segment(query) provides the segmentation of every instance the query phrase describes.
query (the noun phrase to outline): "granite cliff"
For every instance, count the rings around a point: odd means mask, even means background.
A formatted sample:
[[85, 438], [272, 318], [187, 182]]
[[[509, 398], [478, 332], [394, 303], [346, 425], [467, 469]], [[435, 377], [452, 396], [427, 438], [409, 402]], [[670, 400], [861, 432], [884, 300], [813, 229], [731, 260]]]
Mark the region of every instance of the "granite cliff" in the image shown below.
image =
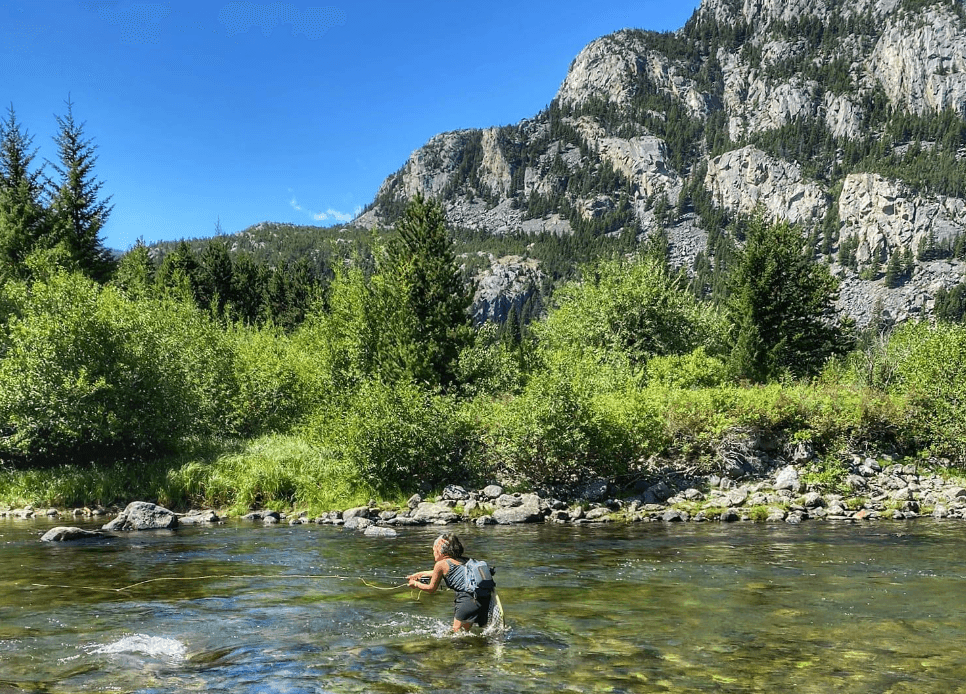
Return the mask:
[[[497, 236], [549, 234], [582, 238], [666, 236], [670, 262], [687, 269], [700, 286], [712, 286], [711, 275], [724, 264], [728, 246], [741, 245], [735, 222], [756, 212], [799, 225], [818, 262], [828, 262], [842, 281], [842, 305], [862, 326], [883, 315], [889, 321], [930, 314], [936, 292], [962, 282], [966, 244], [966, 17], [961, 0], [705, 0], [684, 27], [671, 34], [628, 29], [596, 40], [579, 52], [548, 109], [515, 125], [437, 134], [384, 183], [356, 224], [367, 227], [391, 225], [402, 206], [416, 192], [441, 200], [454, 228]], [[538, 274], [541, 258], [532, 255], [479, 273], [488, 297], [476, 313], [499, 317], [494, 287], [533, 286], [515, 279], [512, 268]], [[908, 259], [900, 282], [884, 276], [892, 255]]]

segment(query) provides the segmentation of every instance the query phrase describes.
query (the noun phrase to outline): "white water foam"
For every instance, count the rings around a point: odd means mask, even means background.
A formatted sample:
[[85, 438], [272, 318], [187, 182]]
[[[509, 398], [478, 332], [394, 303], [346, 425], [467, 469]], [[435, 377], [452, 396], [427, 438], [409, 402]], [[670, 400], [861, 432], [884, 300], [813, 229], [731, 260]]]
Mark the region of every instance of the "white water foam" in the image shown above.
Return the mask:
[[186, 656], [187, 650], [185, 645], [175, 639], [141, 634], [134, 634], [122, 638], [112, 643], [95, 648], [91, 653], [100, 654], [116, 654], [135, 653], [174, 660], [183, 660]]

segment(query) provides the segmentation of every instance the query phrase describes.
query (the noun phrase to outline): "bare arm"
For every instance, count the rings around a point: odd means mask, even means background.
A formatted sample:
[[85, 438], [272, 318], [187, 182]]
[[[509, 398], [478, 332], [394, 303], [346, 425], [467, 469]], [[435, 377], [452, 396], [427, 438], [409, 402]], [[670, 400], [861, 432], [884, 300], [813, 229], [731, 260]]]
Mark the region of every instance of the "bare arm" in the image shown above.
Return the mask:
[[[447, 565], [444, 559], [435, 564], [434, 568], [430, 571], [424, 571], [418, 572], [407, 577], [409, 586], [414, 588], [432, 593], [436, 591], [442, 582]], [[429, 576], [429, 583], [420, 582], [420, 578]]]

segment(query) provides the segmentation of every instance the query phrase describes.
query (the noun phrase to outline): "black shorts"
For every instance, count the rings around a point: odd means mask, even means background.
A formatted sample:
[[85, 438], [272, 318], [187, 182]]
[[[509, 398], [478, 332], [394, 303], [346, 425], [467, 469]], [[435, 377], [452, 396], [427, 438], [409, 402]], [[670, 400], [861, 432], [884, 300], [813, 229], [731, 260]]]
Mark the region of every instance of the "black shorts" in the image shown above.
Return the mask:
[[470, 593], [458, 591], [454, 601], [455, 611], [454, 617], [461, 622], [468, 622], [477, 624], [481, 627], [485, 627], [488, 621], [491, 596], [480, 596], [476, 598]]

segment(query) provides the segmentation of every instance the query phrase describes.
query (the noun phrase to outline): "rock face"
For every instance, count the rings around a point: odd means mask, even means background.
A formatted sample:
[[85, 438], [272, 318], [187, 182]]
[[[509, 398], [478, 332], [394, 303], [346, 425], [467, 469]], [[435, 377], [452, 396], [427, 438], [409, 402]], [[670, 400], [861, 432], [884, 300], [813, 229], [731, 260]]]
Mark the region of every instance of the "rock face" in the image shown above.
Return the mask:
[[856, 254], [859, 263], [866, 264], [875, 259], [884, 260], [893, 252], [907, 250], [916, 253], [921, 245], [932, 237], [936, 243], [949, 242], [966, 231], [966, 200], [941, 196], [929, 196], [916, 194], [908, 185], [873, 174], [850, 174], [844, 180], [839, 200], [840, 240], [846, 240], [854, 236], [858, 243]]
[[771, 220], [786, 220], [793, 223], [813, 224], [824, 218], [829, 206], [828, 195], [819, 185], [803, 180], [799, 167], [793, 164], [772, 158], [752, 145], [717, 156], [709, 161], [705, 185], [718, 204], [732, 212], [751, 216], [760, 205]]
[[[966, 112], [966, 14], [961, 3], [936, 0], [912, 6], [897, 0], [705, 0], [685, 27], [671, 36], [626, 29], [590, 42], [576, 57], [549, 108], [513, 126], [441, 133], [418, 150], [382, 186], [372, 206], [355, 221], [362, 226], [391, 225], [402, 203], [417, 193], [440, 199], [453, 227], [494, 234], [565, 235], [589, 226], [596, 235], [647, 237], [662, 231], [668, 239], [670, 263], [691, 270], [699, 254], [712, 255], [708, 240], [722, 222], [697, 211], [703, 198], [729, 219], [763, 209], [768, 219], [799, 224], [810, 235], [848, 288], [840, 305], [862, 326], [871, 319], [869, 307], [881, 302], [893, 317], [928, 316], [936, 289], [960, 282], [962, 266], [953, 261], [948, 278], [921, 271], [933, 258], [915, 258], [915, 268], [901, 287], [885, 287], [875, 268], [897, 250], [917, 254], [924, 240], [945, 244], [966, 233], [966, 193], [939, 194], [911, 168], [896, 167], [910, 151], [926, 151], [943, 144], [900, 132], [890, 117], [959, 118]], [[477, 276], [475, 320], [503, 320], [539, 277], [540, 257], [492, 258]], [[858, 243], [854, 263], [835, 265], [842, 243]], [[954, 127], [923, 128], [933, 139], [948, 139]], [[951, 143], [953, 157], [966, 158], [966, 140]], [[846, 152], [855, 148], [872, 153], [851, 160]]]
[[474, 295], [471, 311], [474, 320], [478, 325], [487, 321], [504, 322], [513, 308], [520, 312], [525, 303], [533, 297], [542, 278], [538, 262], [514, 256], [493, 260], [491, 267], [476, 278], [476, 291]]
[[177, 515], [171, 511], [155, 504], [147, 502], [132, 502], [113, 520], [103, 526], [103, 530], [118, 531], [172, 529], [177, 527], [179, 523]]

